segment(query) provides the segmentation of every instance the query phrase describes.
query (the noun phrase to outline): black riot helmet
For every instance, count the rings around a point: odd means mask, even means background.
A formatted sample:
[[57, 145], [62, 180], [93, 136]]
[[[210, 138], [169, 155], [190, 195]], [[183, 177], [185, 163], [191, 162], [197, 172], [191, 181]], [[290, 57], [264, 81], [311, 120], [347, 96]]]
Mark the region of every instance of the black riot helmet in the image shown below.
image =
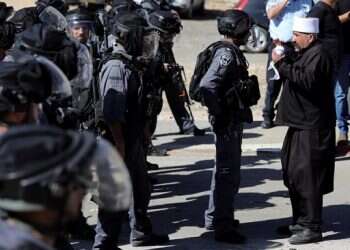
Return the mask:
[[151, 30], [146, 19], [142, 16], [138, 14], [133, 12], [125, 13], [118, 14], [115, 18], [112, 33], [114, 35], [117, 37], [117, 42], [124, 46], [125, 49], [128, 54], [134, 57], [141, 56], [143, 49], [143, 39], [147, 32]]
[[16, 44], [17, 48], [28, 53], [41, 55], [46, 57], [55, 63], [66, 75], [70, 80], [74, 78], [78, 73], [77, 64], [77, 47], [76, 43], [69, 38], [65, 31], [60, 31], [51, 26], [40, 23], [36, 24], [22, 32]]
[[85, 189], [91, 186], [91, 163], [93, 156], [93, 152], [96, 146], [96, 138], [91, 134], [85, 133], [83, 134], [71, 131], [64, 131], [57, 128], [34, 125], [32, 126], [22, 126], [11, 129], [0, 138], [0, 208], [6, 211], [19, 213], [24, 212], [42, 211], [48, 209], [59, 211], [64, 211], [69, 193], [72, 187], [79, 187]]
[[23, 105], [27, 105], [31, 103], [41, 103], [49, 97], [54, 95], [62, 97], [66, 97], [71, 95], [71, 89], [69, 81], [59, 68], [48, 60], [42, 57], [24, 56], [21, 58], [22, 62], [0, 62], [0, 113], [14, 112]]
[[92, 29], [94, 22], [94, 17], [87, 8], [84, 7], [80, 7], [71, 11], [67, 12], [66, 18], [68, 23], [68, 27], [71, 27], [75, 25], [84, 25], [89, 26], [90, 29]]
[[241, 39], [245, 37], [249, 32], [252, 25], [252, 21], [248, 14], [243, 11], [234, 9], [232, 10], [226, 10], [222, 16], [217, 19], [217, 22], [218, 30], [221, 35], [225, 35], [231, 37]]
[[12, 14], [14, 10], [13, 7], [7, 6], [7, 4], [3, 2], [0, 2], [0, 23], [2, 23]]
[[149, 19], [148, 19], [151, 26], [156, 28], [158, 30], [163, 33], [170, 34], [179, 34], [181, 31], [182, 27], [181, 20], [179, 16], [176, 12], [172, 11], [162, 10], [156, 10], [149, 15]]

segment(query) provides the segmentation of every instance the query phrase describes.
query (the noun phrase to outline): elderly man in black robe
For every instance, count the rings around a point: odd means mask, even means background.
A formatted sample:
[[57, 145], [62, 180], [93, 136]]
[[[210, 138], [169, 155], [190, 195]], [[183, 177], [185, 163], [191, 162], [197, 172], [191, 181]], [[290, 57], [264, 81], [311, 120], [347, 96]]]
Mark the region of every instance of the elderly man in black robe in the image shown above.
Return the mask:
[[333, 191], [335, 144], [335, 109], [332, 79], [333, 66], [332, 61], [328, 53], [317, 39], [317, 35], [319, 31], [319, 18], [295, 18], [293, 26], [293, 40], [297, 54], [293, 56], [284, 55], [276, 51], [272, 53], [272, 58], [280, 75], [285, 81], [278, 108], [277, 119], [278, 124], [289, 126], [284, 142], [281, 155], [284, 182], [288, 189], [291, 201], [293, 214], [293, 221], [291, 225], [284, 227], [284, 232], [289, 232], [291, 236], [288, 241], [292, 244], [302, 244], [321, 241], [322, 237], [321, 228], [323, 195]]

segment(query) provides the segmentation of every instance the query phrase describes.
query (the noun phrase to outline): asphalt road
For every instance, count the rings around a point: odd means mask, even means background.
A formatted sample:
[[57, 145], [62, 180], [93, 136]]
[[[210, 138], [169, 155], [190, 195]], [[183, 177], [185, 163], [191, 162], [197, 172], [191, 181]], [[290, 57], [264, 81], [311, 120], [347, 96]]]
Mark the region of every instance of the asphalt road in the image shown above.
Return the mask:
[[[286, 129], [282, 127], [277, 127], [270, 130], [261, 130], [258, 122], [244, 128], [241, 180], [241, 186], [240, 191], [235, 200], [235, 216], [241, 223], [239, 230], [249, 238], [246, 245], [233, 245], [216, 243], [213, 239], [213, 233], [205, 230], [203, 214], [208, 204], [209, 187], [215, 152], [213, 144], [213, 137], [211, 133], [203, 137], [196, 137], [177, 134], [178, 130], [173, 120], [159, 122], [154, 143], [160, 147], [169, 149], [169, 155], [164, 157], [150, 157], [149, 161], [160, 164], [160, 169], [151, 173], [152, 177], [157, 178], [158, 183], [154, 185], [149, 213], [153, 222], [155, 231], [170, 234], [171, 240], [168, 245], [136, 248], [142, 250], [151, 250], [155, 249], [168, 250], [258, 250], [267, 249], [290, 250], [350, 250], [350, 229], [349, 225], [350, 203], [348, 194], [350, 173], [349, 164], [349, 157], [339, 158], [336, 163], [335, 186], [335, 191], [329, 195], [325, 196], [324, 205], [324, 221], [323, 225], [324, 241], [320, 243], [297, 246], [288, 245], [287, 239], [277, 235], [275, 230], [278, 226], [290, 223], [291, 207], [287, 191], [283, 184], [279, 152]], [[96, 224], [96, 206], [89, 201], [85, 205], [84, 213], [89, 216], [89, 223]], [[129, 231], [127, 221], [125, 223], [119, 246], [124, 250], [136, 249], [127, 244]], [[91, 249], [91, 242], [73, 241], [75, 248], [81, 250]], [[208, 122], [199, 122], [200, 127], [208, 127]]]
[[[213, 137], [211, 133], [203, 137], [195, 137], [176, 134], [178, 130], [168, 108], [165, 106], [160, 117], [156, 133], [157, 137], [154, 143], [160, 147], [169, 149], [169, 156], [163, 157], [151, 157], [150, 161], [160, 164], [160, 169], [150, 174], [159, 181], [154, 187], [149, 213], [154, 223], [155, 232], [169, 233], [171, 240], [168, 245], [138, 248], [142, 250], [160, 249], [165, 250], [213, 250], [252, 249], [256, 250], [267, 249], [296, 250], [350, 250], [350, 231], [349, 226], [350, 202], [348, 194], [350, 173], [349, 166], [349, 157], [337, 159], [335, 182], [335, 192], [325, 197], [324, 206], [324, 242], [301, 246], [293, 246], [289, 245], [286, 238], [282, 238], [276, 234], [275, 230], [277, 226], [290, 223], [291, 207], [287, 191], [283, 185], [279, 152], [286, 130], [280, 126], [269, 130], [260, 129], [258, 121], [246, 127], [243, 138], [242, 179], [240, 192], [235, 201], [236, 216], [241, 222], [239, 230], [249, 237], [246, 245], [236, 246], [216, 243], [213, 239], [212, 232], [207, 232], [203, 227], [203, 214], [208, 202], [209, 187], [215, 152], [213, 144]], [[189, 77], [193, 69], [197, 54], [209, 44], [219, 39], [216, 29], [215, 17], [219, 12], [211, 12], [207, 15], [196, 20], [183, 20], [184, 30], [176, 42], [175, 47], [176, 57], [180, 64], [184, 65]], [[266, 54], [246, 54], [251, 66], [251, 72], [259, 75], [263, 97], [265, 87], [264, 74], [266, 59]], [[197, 105], [192, 106], [198, 126], [202, 128], [208, 128], [208, 124], [205, 109]], [[96, 224], [96, 206], [90, 202], [85, 202], [84, 212], [89, 218], [89, 223]], [[120, 245], [123, 250], [133, 249], [128, 243], [128, 236], [129, 230], [126, 221], [121, 239]], [[85, 242], [73, 241], [75, 248], [81, 250], [91, 248], [91, 242]], [[259, 121], [259, 112], [262, 101], [254, 109], [255, 118]]]

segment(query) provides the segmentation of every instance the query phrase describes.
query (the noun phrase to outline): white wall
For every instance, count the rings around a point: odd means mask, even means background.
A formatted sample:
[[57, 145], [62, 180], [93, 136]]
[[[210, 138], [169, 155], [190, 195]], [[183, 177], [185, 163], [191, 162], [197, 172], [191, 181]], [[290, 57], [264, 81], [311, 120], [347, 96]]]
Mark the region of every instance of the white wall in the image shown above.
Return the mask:
[[24, 7], [33, 6], [35, 1], [36, 0], [1, 0], [5, 2], [6, 2], [7, 5], [12, 6], [16, 9], [18, 9]]

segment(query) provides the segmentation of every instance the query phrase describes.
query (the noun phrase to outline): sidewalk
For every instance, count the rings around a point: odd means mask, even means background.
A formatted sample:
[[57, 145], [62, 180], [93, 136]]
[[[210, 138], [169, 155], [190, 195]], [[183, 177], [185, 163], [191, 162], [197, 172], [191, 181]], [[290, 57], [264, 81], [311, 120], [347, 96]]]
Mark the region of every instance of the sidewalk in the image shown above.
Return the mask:
[[[350, 229], [349, 225], [350, 203], [348, 194], [350, 173], [349, 158], [339, 159], [336, 164], [335, 192], [325, 197], [324, 208], [324, 233], [325, 241], [320, 243], [301, 246], [292, 246], [288, 244], [286, 238], [281, 238], [275, 233], [277, 226], [290, 223], [291, 208], [286, 189], [283, 185], [282, 180], [279, 154], [275, 152], [262, 153], [259, 150], [271, 147], [278, 150], [285, 133], [285, 128], [279, 127], [268, 130], [261, 130], [258, 121], [245, 129], [243, 145], [244, 151], [242, 157], [242, 178], [240, 191], [235, 201], [236, 210], [235, 215], [241, 222], [239, 230], [247, 236], [248, 240], [247, 244], [240, 246], [221, 244], [214, 241], [212, 232], [207, 232], [203, 227], [203, 214], [208, 202], [209, 189], [214, 153], [212, 133], [202, 137], [185, 136], [177, 134], [178, 130], [173, 121], [165, 121], [161, 120], [156, 133], [158, 138], [153, 142], [161, 147], [169, 149], [169, 156], [161, 157], [150, 157], [149, 161], [160, 164], [160, 170], [150, 173], [159, 181], [154, 187], [149, 211], [155, 228], [155, 232], [169, 233], [171, 240], [168, 245], [140, 248], [132, 248], [128, 243], [128, 226], [125, 224], [120, 246], [124, 250], [136, 249], [145, 250], [157, 249], [168, 250], [229, 250], [233, 249], [256, 250], [264, 249], [301, 250], [350, 250]], [[88, 223], [96, 224], [96, 207], [88, 202], [84, 212], [92, 216]], [[76, 242], [75, 249], [90, 249], [91, 243], [87, 242]], [[197, 125], [205, 129], [209, 124], [201, 119]]]
[[[160, 163], [161, 169], [152, 175], [160, 181], [155, 187], [150, 211], [155, 223], [156, 230], [169, 233], [172, 240], [168, 246], [142, 248], [138, 249], [162, 249], [177, 250], [198, 249], [202, 250], [227, 249], [320, 249], [350, 249], [350, 227], [346, 224], [350, 221], [347, 216], [350, 212], [349, 197], [342, 194], [348, 189], [347, 185], [350, 174], [347, 159], [337, 162], [336, 181], [336, 190], [333, 194], [326, 196], [324, 214], [325, 221], [324, 230], [325, 241], [320, 243], [302, 246], [292, 246], [287, 243], [287, 239], [280, 238], [275, 232], [276, 227], [290, 222], [289, 218], [291, 211], [288, 195], [281, 179], [279, 153], [261, 153], [261, 150], [271, 148], [279, 150], [286, 128], [278, 127], [268, 130], [264, 130], [259, 127], [260, 122], [256, 122], [246, 128], [244, 134], [242, 163], [242, 180], [240, 192], [235, 202], [236, 212], [236, 218], [241, 221], [240, 229], [249, 239], [247, 245], [235, 246], [213, 242], [213, 234], [203, 229], [203, 214], [208, 202], [208, 193], [213, 163], [214, 149], [212, 145], [212, 136], [210, 135], [201, 138], [174, 134], [178, 130], [172, 121], [162, 121], [157, 131], [158, 137], [154, 142], [162, 147], [172, 149], [167, 157], [152, 157], [150, 161]], [[197, 123], [202, 128], [208, 125], [205, 121], [201, 121]], [[122, 249], [132, 249], [129, 245], [123, 245]]]

